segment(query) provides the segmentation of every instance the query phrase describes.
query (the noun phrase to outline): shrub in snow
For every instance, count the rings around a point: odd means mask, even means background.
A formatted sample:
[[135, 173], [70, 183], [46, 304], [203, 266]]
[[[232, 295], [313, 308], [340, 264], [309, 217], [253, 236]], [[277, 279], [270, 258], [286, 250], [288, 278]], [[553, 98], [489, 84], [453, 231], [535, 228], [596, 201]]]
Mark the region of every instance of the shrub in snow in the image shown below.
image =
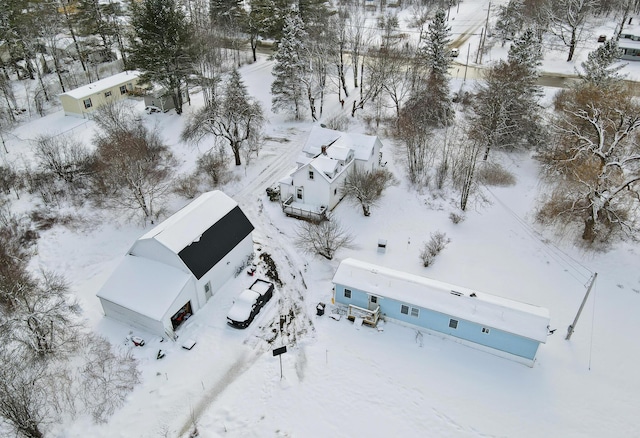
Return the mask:
[[464, 220], [464, 216], [463, 215], [456, 212], [451, 212], [449, 216], [449, 219], [453, 222], [451, 223], [457, 224]]
[[178, 177], [175, 180], [175, 185], [174, 192], [179, 195], [188, 199], [193, 199], [199, 192], [199, 178], [197, 173], [192, 173], [194, 174], [190, 174]]
[[430, 240], [424, 244], [420, 254], [420, 258], [423, 262], [423, 266], [427, 267], [431, 265], [435, 259], [435, 258], [446, 246], [450, 241], [446, 236], [446, 234], [438, 231], [431, 234]]

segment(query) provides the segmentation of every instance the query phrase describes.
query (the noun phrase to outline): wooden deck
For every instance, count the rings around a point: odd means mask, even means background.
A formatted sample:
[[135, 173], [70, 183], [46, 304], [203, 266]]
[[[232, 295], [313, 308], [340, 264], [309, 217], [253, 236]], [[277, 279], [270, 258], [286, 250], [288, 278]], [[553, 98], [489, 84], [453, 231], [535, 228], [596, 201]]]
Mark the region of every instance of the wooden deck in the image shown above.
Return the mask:
[[355, 321], [356, 319], [360, 318], [364, 324], [374, 327], [376, 326], [379, 319], [380, 313], [380, 307], [378, 306], [373, 310], [367, 309], [353, 305], [348, 305], [348, 312], [347, 316], [349, 320]]

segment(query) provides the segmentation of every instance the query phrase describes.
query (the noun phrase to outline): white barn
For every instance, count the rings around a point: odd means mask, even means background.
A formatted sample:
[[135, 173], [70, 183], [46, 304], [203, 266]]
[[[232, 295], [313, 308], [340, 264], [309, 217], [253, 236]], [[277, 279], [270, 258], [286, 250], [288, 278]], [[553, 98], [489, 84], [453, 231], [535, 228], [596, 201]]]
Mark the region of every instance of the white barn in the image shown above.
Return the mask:
[[235, 201], [220, 191], [212, 191], [202, 195], [138, 239], [97, 294], [106, 316], [161, 336], [168, 336], [175, 340], [175, 331], [181, 323], [205, 305], [215, 292], [243, 266], [253, 251], [252, 232], [254, 228]]

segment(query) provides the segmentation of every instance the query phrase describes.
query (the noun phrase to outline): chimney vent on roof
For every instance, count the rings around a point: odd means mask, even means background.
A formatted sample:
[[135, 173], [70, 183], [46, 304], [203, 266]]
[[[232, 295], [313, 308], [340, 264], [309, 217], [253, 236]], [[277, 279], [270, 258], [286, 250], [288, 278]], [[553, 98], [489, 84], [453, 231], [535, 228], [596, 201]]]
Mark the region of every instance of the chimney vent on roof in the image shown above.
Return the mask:
[[327, 146], [323, 145], [322, 147], [321, 145], [321, 151], [322, 155], [327, 155], [326, 149], [327, 151]]

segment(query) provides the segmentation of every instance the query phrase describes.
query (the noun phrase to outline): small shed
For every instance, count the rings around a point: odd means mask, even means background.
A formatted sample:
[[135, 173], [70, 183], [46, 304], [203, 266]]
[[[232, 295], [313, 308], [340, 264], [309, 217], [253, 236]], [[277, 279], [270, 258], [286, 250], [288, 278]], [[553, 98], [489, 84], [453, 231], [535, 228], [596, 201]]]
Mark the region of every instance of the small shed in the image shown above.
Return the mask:
[[165, 112], [175, 108], [175, 106], [172, 94], [163, 88], [155, 88], [144, 96], [145, 107], [154, 107], [159, 109], [160, 111]]
[[77, 88], [61, 94], [58, 96], [66, 115], [86, 118], [99, 107], [107, 103], [125, 99], [133, 91], [137, 84], [139, 79], [140, 73], [136, 71], [126, 71]]
[[334, 276], [334, 301], [362, 313], [380, 314], [382, 318], [413, 326], [449, 338], [465, 345], [522, 363], [532, 367], [540, 344], [546, 343], [550, 318], [548, 309], [457, 286], [353, 259], [345, 259], [340, 264]]
[[213, 191], [204, 194], [151, 230], [137, 240], [97, 294], [106, 316], [161, 336], [175, 337], [175, 330], [187, 319], [204, 306], [207, 302], [247, 261], [253, 250], [252, 232], [254, 228], [235, 201], [220, 191]]

